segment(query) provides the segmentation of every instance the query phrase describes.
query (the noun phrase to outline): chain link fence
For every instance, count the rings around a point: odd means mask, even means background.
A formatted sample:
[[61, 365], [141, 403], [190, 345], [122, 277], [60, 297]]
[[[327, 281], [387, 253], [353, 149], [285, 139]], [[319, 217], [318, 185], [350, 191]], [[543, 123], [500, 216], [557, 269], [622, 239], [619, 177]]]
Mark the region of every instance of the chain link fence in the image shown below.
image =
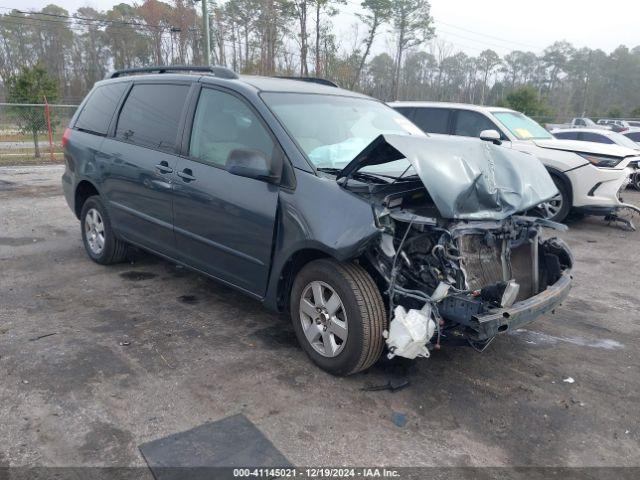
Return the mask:
[[61, 142], [63, 133], [78, 105], [36, 104], [20, 104], [0, 103], [0, 166], [7, 165], [54, 163], [63, 162]]

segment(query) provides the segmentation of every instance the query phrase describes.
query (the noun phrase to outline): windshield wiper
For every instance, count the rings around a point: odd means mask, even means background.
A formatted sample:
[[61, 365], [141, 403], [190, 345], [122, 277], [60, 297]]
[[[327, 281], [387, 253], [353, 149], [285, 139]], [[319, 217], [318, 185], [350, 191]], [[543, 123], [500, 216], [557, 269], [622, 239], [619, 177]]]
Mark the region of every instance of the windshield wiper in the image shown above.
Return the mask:
[[[417, 175], [413, 175], [408, 177], [402, 177], [369, 172], [365, 172], [357, 171], [352, 174], [351, 177], [352, 178], [368, 180], [383, 180], [385, 181], [390, 180], [395, 181], [409, 179]], [[338, 168], [324, 167], [320, 167], [316, 170], [323, 172], [331, 174], [336, 175], [343, 170]]]

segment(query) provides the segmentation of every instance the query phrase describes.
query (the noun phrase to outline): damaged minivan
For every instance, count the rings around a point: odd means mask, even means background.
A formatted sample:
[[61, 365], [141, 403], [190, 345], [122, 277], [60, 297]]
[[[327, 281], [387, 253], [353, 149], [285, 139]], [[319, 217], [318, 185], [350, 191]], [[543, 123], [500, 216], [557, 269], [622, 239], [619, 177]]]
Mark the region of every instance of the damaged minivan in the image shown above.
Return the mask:
[[547, 234], [566, 227], [548, 220], [527, 216], [528, 211], [558, 194], [544, 166], [533, 156], [477, 139], [429, 137], [396, 111], [376, 100], [328, 85], [295, 80], [240, 76], [224, 68], [160, 67], [116, 72], [95, 86], [72, 119], [63, 140], [66, 167], [62, 182], [67, 202], [80, 221], [83, 242], [90, 259], [105, 265], [124, 260], [131, 246], [150, 251], [238, 289], [276, 311], [289, 312], [300, 345], [316, 364], [332, 374], [349, 375], [369, 368], [382, 356], [427, 357], [442, 345], [462, 342], [482, 351], [497, 335], [522, 326], [555, 309], [570, 292], [573, 258], [565, 242]]

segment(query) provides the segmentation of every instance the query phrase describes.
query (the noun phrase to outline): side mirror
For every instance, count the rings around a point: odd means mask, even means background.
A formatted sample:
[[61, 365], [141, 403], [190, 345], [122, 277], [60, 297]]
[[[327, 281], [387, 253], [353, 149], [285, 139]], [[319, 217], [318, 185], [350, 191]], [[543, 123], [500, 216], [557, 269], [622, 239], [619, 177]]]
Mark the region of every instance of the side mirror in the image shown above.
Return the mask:
[[493, 129], [488, 129], [490, 130], [485, 130], [481, 132], [479, 138], [482, 140], [486, 141], [490, 141], [495, 144], [497, 145], [501, 145], [501, 137], [499, 132]]
[[235, 149], [230, 152], [226, 162], [226, 170], [230, 173], [234, 175], [265, 181], [269, 183], [279, 183], [281, 178], [283, 166], [283, 160], [280, 155], [276, 155], [275, 158], [269, 159], [260, 151], [253, 149], [242, 148]]

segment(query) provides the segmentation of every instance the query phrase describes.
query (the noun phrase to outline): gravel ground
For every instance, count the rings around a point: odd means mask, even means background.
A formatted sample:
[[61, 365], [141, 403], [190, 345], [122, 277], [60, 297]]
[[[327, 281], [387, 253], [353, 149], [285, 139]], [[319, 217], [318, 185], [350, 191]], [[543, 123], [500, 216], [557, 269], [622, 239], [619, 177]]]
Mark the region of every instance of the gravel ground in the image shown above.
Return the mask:
[[[132, 262], [106, 268], [92, 263], [83, 251], [78, 223], [61, 196], [61, 167], [0, 169], [0, 438], [0, 466], [145, 466], [138, 444], [242, 412], [296, 465], [481, 466], [640, 466], [640, 364], [639, 233], [626, 232], [595, 218], [573, 223], [563, 237], [572, 247], [576, 260], [573, 292], [556, 314], [498, 338], [482, 355], [464, 347], [445, 348], [427, 360], [395, 364], [379, 364], [366, 374], [336, 379], [313, 366], [297, 345], [288, 319], [265, 311], [260, 303], [185, 269], [141, 252], [132, 257]], [[363, 387], [385, 383], [391, 374], [405, 373], [412, 385], [396, 393], [362, 391]], [[406, 415], [407, 425], [398, 428], [391, 419], [395, 411]], [[627, 200], [640, 205], [640, 194], [629, 191]]]

